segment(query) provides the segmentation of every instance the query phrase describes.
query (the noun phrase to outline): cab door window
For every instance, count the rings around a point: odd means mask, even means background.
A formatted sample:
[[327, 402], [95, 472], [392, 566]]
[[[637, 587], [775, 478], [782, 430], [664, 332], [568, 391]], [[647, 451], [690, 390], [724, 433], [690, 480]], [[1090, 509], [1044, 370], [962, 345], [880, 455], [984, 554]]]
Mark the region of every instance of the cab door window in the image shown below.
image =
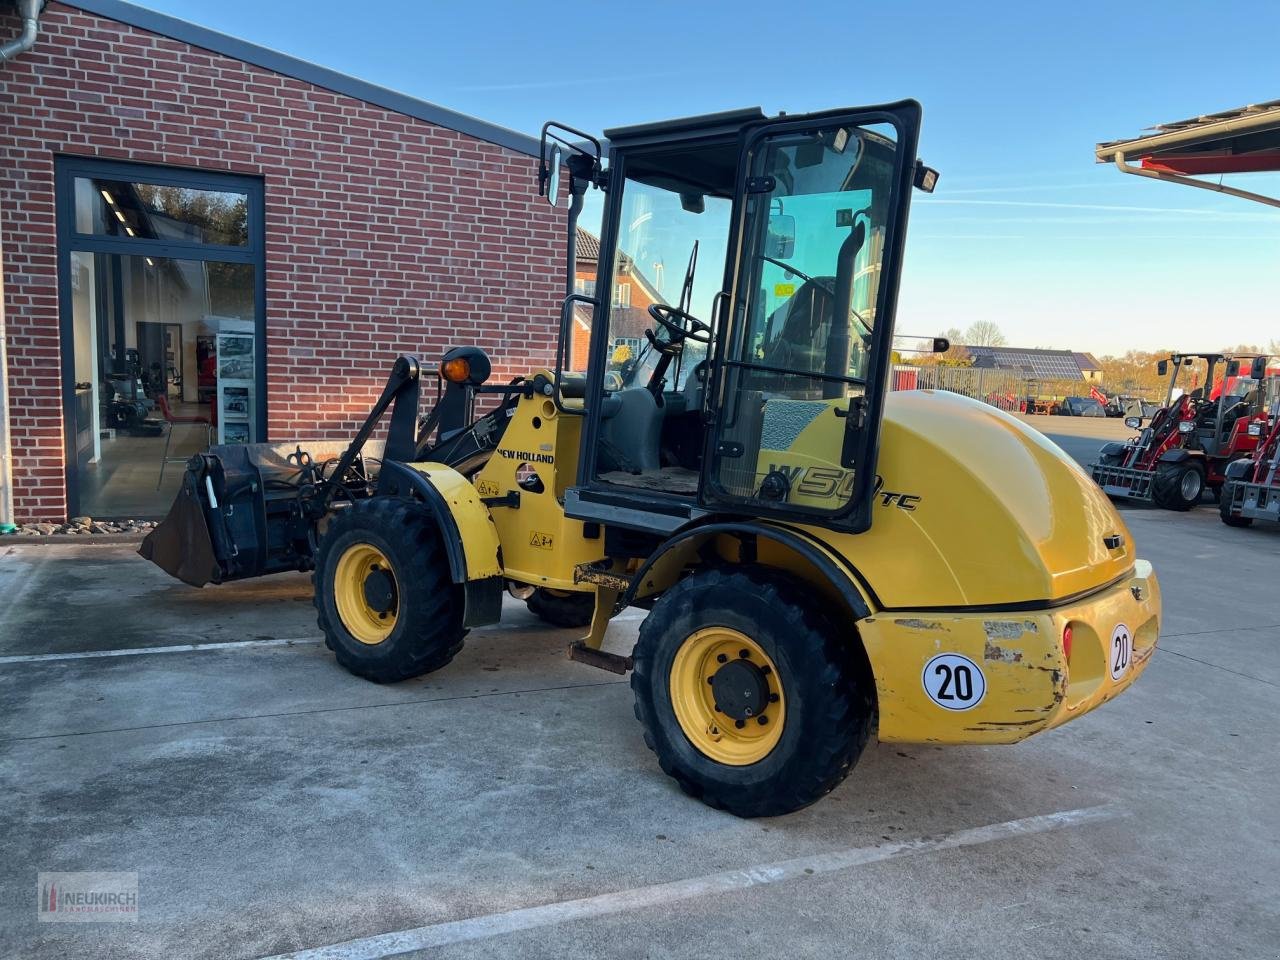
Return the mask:
[[886, 124], [869, 127], [832, 126], [770, 136], [757, 145], [749, 160], [741, 259], [736, 280], [732, 339], [726, 346], [714, 463], [708, 490], [711, 499], [745, 500], [837, 514], [848, 508], [854, 491], [853, 451], [869, 381], [887, 233], [892, 222], [899, 167], [894, 128]]

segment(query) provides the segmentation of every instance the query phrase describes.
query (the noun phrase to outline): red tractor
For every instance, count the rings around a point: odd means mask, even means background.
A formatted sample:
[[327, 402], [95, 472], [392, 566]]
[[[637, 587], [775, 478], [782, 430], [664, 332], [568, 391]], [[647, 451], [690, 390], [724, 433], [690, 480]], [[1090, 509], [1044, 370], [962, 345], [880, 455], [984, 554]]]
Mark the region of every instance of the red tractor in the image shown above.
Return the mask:
[[1253, 421], [1248, 426], [1250, 433], [1258, 436], [1259, 442], [1251, 456], [1233, 461], [1226, 468], [1226, 477], [1220, 500], [1220, 513], [1222, 521], [1229, 526], [1248, 526], [1256, 518], [1280, 523], [1280, 376], [1267, 379], [1269, 420]]
[[[1253, 452], [1257, 445], [1262, 428], [1251, 428], [1251, 424], [1267, 421], [1259, 381], [1265, 374], [1267, 357], [1203, 353], [1199, 354], [1175, 354], [1157, 364], [1159, 375], [1170, 375], [1166, 400], [1143, 429], [1141, 417], [1126, 417], [1125, 424], [1142, 432], [1126, 442], [1109, 442], [1101, 448], [1098, 461], [1089, 466], [1094, 479], [1110, 497], [1150, 501], [1163, 508], [1185, 512], [1198, 504], [1206, 487], [1218, 495], [1224, 482], [1226, 465]], [[1185, 393], [1178, 390], [1178, 381], [1184, 372], [1202, 383]], [[1224, 364], [1221, 383], [1215, 387], [1214, 374]], [[1203, 360], [1203, 379], [1195, 364]]]

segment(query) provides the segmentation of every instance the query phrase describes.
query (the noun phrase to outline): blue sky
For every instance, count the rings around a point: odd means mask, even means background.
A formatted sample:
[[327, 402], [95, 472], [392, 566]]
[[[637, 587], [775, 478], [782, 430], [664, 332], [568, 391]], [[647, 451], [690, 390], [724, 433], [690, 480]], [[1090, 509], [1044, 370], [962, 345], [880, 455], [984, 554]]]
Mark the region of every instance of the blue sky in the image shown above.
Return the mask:
[[[1122, 174], [1092, 161], [1094, 142], [1128, 137], [1153, 124], [1280, 97], [1275, 71], [1280, 4], [1272, 2], [1077, 3], [775, 2], [601, 4], [455, 3], [391, 0], [369, 5], [333, 0], [146, 0], [145, 5], [532, 134], [550, 117], [588, 129], [751, 105], [796, 112], [914, 97], [925, 107], [921, 157], [943, 173], [935, 196], [916, 195], [897, 329], [925, 334], [987, 318], [1000, 324], [1011, 343], [1116, 353], [1129, 348], [1205, 349], [1280, 338], [1280, 209]], [[1280, 176], [1254, 175], [1228, 179], [1247, 188], [1280, 194]]]

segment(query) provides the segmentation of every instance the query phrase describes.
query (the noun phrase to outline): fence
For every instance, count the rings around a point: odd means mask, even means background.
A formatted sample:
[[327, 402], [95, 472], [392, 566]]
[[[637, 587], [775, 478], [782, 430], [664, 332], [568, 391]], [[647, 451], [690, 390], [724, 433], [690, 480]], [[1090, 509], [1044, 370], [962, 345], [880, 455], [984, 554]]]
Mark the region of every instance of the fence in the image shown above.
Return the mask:
[[891, 379], [891, 390], [932, 389], [958, 393], [988, 403], [1001, 409], [1018, 412], [1049, 412], [1058, 400], [1072, 396], [1089, 396], [1091, 385], [1084, 381], [1060, 380], [1041, 380], [1023, 377], [1009, 371], [987, 368], [948, 366], [917, 366], [900, 364], [894, 366]]

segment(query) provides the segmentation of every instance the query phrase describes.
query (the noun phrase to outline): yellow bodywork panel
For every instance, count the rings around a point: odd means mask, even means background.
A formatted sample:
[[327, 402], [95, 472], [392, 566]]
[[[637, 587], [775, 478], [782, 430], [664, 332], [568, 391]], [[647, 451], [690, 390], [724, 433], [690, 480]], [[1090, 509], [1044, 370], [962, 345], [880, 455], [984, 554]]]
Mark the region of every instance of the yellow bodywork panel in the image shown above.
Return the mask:
[[[1087, 474], [1056, 445], [1017, 418], [978, 401], [944, 391], [900, 391], [887, 395], [879, 454], [872, 529], [854, 536], [815, 525], [801, 527], [850, 561], [867, 581], [878, 606], [907, 608], [1004, 604], [1056, 600], [1082, 593], [1118, 578], [1133, 567], [1132, 538], [1114, 507]], [[791, 474], [790, 504], [834, 507], [848, 499], [853, 474], [834, 465], [843, 441], [845, 422], [829, 404], [782, 450], [762, 449], [757, 474], [761, 480], [769, 467], [785, 467]], [[1108, 546], [1108, 538], [1120, 537], [1118, 546]]]
[[445, 464], [426, 462], [406, 464], [424, 477], [443, 497], [457, 526], [466, 562], [466, 580], [479, 580], [501, 575], [503, 571], [499, 562], [500, 548], [499, 531], [474, 486], [461, 474]]
[[[950, 613], [910, 612], [879, 613], [856, 625], [875, 675], [879, 710], [879, 736], [882, 741], [953, 743], [1011, 743], [1090, 711], [1120, 693], [1145, 669], [1155, 649], [1159, 629], [1160, 593], [1151, 565], [1139, 559], [1131, 576], [1077, 603], [1042, 610]], [[1063, 633], [1071, 626], [1070, 656], [1064, 653]]]
[[[565, 518], [562, 504], [565, 490], [576, 477], [582, 417], [562, 414], [550, 397], [523, 398], [515, 407], [503, 437], [493, 456], [475, 477], [475, 492], [485, 498], [502, 497], [514, 492], [519, 494], [519, 506], [495, 506], [490, 512], [502, 546], [504, 572], [507, 578], [537, 586], [588, 592], [594, 587], [574, 582], [574, 567], [603, 558], [604, 538], [588, 539], [583, 535], [583, 522]], [[539, 493], [530, 477], [542, 482]]]

